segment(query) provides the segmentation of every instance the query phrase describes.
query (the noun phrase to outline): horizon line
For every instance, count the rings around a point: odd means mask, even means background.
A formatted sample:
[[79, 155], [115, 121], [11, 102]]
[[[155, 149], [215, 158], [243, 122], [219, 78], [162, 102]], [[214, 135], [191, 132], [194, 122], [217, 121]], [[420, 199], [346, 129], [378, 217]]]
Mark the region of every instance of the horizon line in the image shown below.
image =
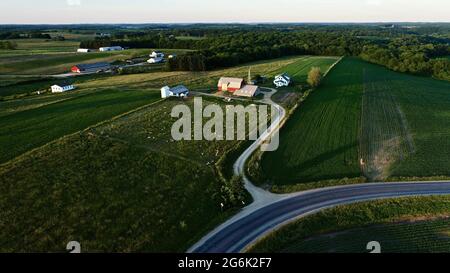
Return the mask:
[[123, 22], [119, 23], [108, 22], [96, 23], [0, 23], [0, 26], [11, 25], [197, 25], [201, 24], [205, 25], [210, 24], [221, 24], [225, 25], [238, 24], [246, 25], [265, 24], [379, 24], [396, 23], [419, 24], [436, 24], [434, 23], [450, 24], [450, 21], [343, 21], [339, 22], [327, 21], [320, 21], [314, 22], [310, 21], [298, 22], [279, 22], [276, 21], [272, 22], [154, 22], [132, 23]]

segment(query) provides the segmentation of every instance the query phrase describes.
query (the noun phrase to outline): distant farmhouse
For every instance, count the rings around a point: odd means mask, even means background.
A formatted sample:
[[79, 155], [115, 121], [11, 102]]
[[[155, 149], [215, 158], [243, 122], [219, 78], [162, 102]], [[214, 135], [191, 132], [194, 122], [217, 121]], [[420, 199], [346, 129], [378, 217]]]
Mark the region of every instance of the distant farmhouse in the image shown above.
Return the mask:
[[77, 73], [91, 73], [104, 72], [111, 69], [111, 65], [109, 63], [103, 62], [99, 62], [101, 63], [85, 64], [80, 64], [72, 67], [71, 70], [72, 72]]
[[99, 50], [101, 52], [118, 51], [121, 51], [125, 49], [120, 46], [113, 46], [111, 47], [100, 47]]
[[167, 86], [161, 88], [161, 96], [162, 98], [177, 97], [187, 97], [189, 94], [189, 89], [182, 85], [181, 85], [171, 88]]
[[242, 78], [237, 78], [223, 77], [219, 79], [218, 86], [218, 90], [221, 91], [234, 92], [242, 88], [244, 81]]
[[55, 85], [51, 86], [52, 93], [62, 93], [68, 91], [73, 90], [76, 88], [71, 84], [62, 84], [60, 85]]
[[91, 51], [93, 50], [84, 48], [80, 48], [76, 51], [79, 53], [86, 53], [93, 52]]
[[245, 86], [241, 88], [241, 89], [234, 92], [235, 97], [236, 96], [245, 97], [249, 97], [249, 98], [257, 96], [262, 93], [259, 87], [255, 85], [245, 85]]
[[285, 87], [289, 86], [291, 82], [291, 78], [285, 73], [280, 75], [279, 75], [275, 77], [274, 83], [276, 87]]
[[150, 59], [146, 62], [151, 63], [160, 63], [164, 61], [164, 57], [165, 57], [164, 53], [163, 53], [159, 51], [154, 51], [154, 53], [153, 51], [151, 55], [150, 53]]

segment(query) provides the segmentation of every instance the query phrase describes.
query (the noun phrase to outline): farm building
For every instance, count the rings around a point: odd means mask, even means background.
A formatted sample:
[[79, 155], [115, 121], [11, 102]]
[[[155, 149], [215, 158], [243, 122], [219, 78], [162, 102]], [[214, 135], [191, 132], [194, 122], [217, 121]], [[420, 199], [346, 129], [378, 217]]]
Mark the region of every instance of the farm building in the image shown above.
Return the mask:
[[109, 63], [103, 62], [99, 62], [101, 63], [85, 64], [80, 64], [72, 67], [71, 70], [72, 72], [77, 73], [92, 73], [103, 72], [111, 69], [111, 65]]
[[125, 50], [120, 46], [114, 46], [110, 47], [100, 47], [99, 50], [101, 52], [116, 51], [120, 51]]
[[80, 47], [77, 51], [77, 53], [88, 53], [92, 51], [91, 49], [81, 48]]
[[172, 88], [166, 86], [162, 88], [161, 89], [161, 96], [162, 98], [175, 97], [187, 97], [189, 94], [189, 89], [182, 85], [180, 85]]
[[153, 64], [158, 63], [162, 63], [164, 61], [164, 57], [165, 57], [164, 53], [163, 53], [159, 51], [154, 51], [150, 55], [149, 54], [150, 58], [147, 62]]
[[234, 92], [235, 97], [236, 96], [247, 97], [254, 97], [260, 94], [261, 92], [260, 88], [258, 86], [254, 85], [245, 85], [245, 86], [241, 88], [241, 89]]
[[275, 77], [274, 82], [275, 86], [278, 87], [285, 87], [289, 86], [291, 82], [291, 78], [285, 73], [280, 75], [279, 75]]
[[162, 60], [165, 56], [165, 54], [160, 51], [153, 51], [149, 56], [152, 58], [162, 58]]
[[147, 62], [151, 64], [161, 63], [165, 60], [162, 58], [150, 58]]
[[64, 84], [58, 85], [59, 84], [51, 86], [52, 93], [60, 93], [72, 90], [76, 89], [75, 88], [72, 84]]
[[218, 89], [219, 91], [223, 91], [234, 92], [242, 88], [244, 81], [242, 78], [237, 78], [223, 77], [219, 79], [218, 85]]

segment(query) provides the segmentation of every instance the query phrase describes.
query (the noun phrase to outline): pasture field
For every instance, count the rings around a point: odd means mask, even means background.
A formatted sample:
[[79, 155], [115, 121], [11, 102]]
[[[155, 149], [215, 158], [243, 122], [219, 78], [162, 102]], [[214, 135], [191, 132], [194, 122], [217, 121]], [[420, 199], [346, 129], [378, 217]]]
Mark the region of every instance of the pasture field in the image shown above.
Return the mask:
[[367, 253], [366, 246], [369, 241], [380, 241], [383, 253], [414, 253], [443, 252], [448, 253], [450, 249], [450, 197], [446, 196], [439, 197], [421, 197], [392, 199], [368, 202], [342, 206], [320, 212], [306, 217], [286, 226], [258, 242], [250, 251], [264, 253], [324, 253], [333, 252], [356, 253]]
[[[235, 209], [221, 210], [223, 183], [216, 171], [216, 165], [227, 151], [238, 145], [239, 141], [189, 141], [175, 142], [171, 140], [170, 130], [174, 120], [169, 116], [173, 106], [184, 104], [192, 109], [194, 101], [173, 99], [147, 106], [123, 116], [53, 142], [0, 166], [0, 208], [2, 219], [0, 223], [0, 251], [38, 251], [64, 252], [66, 243], [73, 240], [81, 241], [85, 252], [165, 252], [184, 251], [204, 234], [229, 216]], [[205, 106], [218, 101], [214, 99], [203, 99]]]
[[160, 98], [160, 93], [150, 90], [109, 89], [100, 92], [88, 93], [76, 96], [72, 93], [51, 96], [51, 99], [58, 99], [56, 102], [43, 99], [37, 101], [32, 101], [31, 104], [14, 105], [14, 102], [4, 102], [7, 107], [3, 108], [0, 117], [0, 126], [1, 130], [0, 139], [0, 163], [3, 163], [27, 151], [38, 147], [65, 135], [70, 134], [102, 121], [144, 105], [152, 103]]
[[450, 147], [450, 83], [429, 78], [413, 76], [390, 71], [382, 67], [364, 62], [354, 58], [346, 58], [331, 71], [318, 89], [314, 91], [293, 115], [281, 132], [281, 145], [277, 152], [263, 154], [258, 182], [273, 185], [272, 190], [282, 192], [314, 187], [314, 182], [321, 181], [326, 184], [337, 184], [362, 181], [380, 181], [450, 176], [450, 158], [447, 152]]
[[222, 76], [235, 77], [239, 77], [247, 79], [249, 68], [251, 68], [252, 75], [260, 74], [268, 77], [268, 86], [273, 86], [272, 81], [274, 76], [284, 71], [288, 71], [296, 75], [301, 82], [299, 83], [305, 83], [307, 73], [312, 66], [318, 66], [326, 68], [338, 59], [334, 57], [323, 58], [325, 57], [295, 56], [297, 57], [287, 57], [278, 59], [255, 62], [231, 68], [217, 70], [205, 72], [170, 72], [150, 73], [130, 75], [120, 75], [109, 78], [103, 78], [96, 81], [92, 81], [82, 86], [89, 87], [97, 85], [102, 86], [109, 85], [126, 84], [134, 86], [144, 86], [158, 88], [164, 85], [170, 85], [183, 84], [192, 90], [205, 91], [217, 91], [217, 80]]

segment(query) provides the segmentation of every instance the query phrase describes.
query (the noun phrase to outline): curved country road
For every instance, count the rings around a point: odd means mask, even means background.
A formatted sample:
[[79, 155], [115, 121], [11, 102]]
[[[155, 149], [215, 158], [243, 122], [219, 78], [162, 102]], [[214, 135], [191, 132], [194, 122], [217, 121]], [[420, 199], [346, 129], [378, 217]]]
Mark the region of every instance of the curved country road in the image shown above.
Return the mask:
[[208, 239], [204, 241], [191, 250], [191, 252], [198, 253], [236, 253], [244, 251], [247, 247], [265, 235], [277, 228], [304, 216], [317, 212], [321, 210], [339, 205], [348, 204], [356, 202], [396, 197], [438, 195], [445, 195], [450, 194], [450, 182], [430, 182], [408, 183], [385, 183], [363, 184], [329, 188], [314, 190], [296, 194], [262, 208], [244, 217], [221, 229]]
[[271, 193], [253, 185], [245, 175], [245, 164], [248, 159], [273, 133], [278, 132], [287, 112], [282, 107], [272, 101], [271, 96], [277, 91], [272, 88], [270, 93], [266, 93], [263, 102], [274, 106], [278, 113], [269, 129], [241, 155], [234, 166], [234, 174], [243, 176], [246, 188], [253, 197], [254, 202], [242, 210], [236, 215], [218, 227], [208, 234], [188, 250], [188, 253], [238, 253], [244, 251], [259, 239], [279, 228], [302, 217], [331, 207], [365, 201], [397, 197], [437, 195], [450, 195], [450, 181], [413, 182], [381, 183], [371, 183], [324, 188], [297, 193], [281, 195]]

